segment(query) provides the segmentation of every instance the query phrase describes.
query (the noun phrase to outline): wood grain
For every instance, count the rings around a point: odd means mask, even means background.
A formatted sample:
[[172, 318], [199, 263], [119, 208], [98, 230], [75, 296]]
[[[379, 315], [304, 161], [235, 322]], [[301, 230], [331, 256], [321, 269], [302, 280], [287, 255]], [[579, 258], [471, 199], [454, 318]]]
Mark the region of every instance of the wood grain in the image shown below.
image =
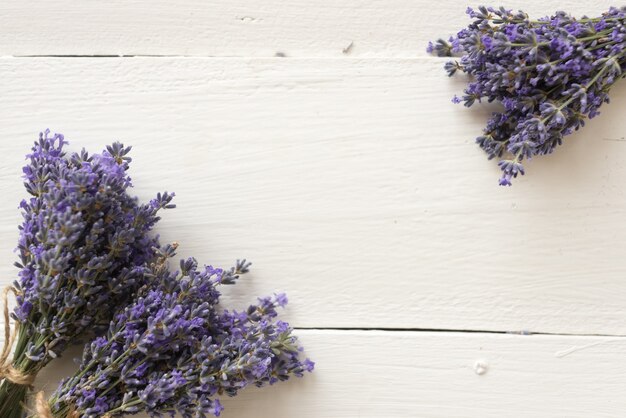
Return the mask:
[[[555, 155], [528, 163], [528, 174], [508, 190], [497, 186], [498, 170], [473, 143], [494, 105], [466, 109], [449, 102], [453, 94], [462, 92], [465, 78], [446, 78], [440, 59], [426, 57], [425, 43], [453, 33], [468, 24], [464, 3], [450, 0], [244, 1], [59, 0], [54, 2], [6, 0], [0, 2], [0, 133], [3, 139], [0, 149], [0, 286], [10, 283], [18, 273], [12, 264], [20, 217], [17, 205], [24, 196], [20, 175], [23, 157], [40, 130], [47, 128], [65, 133], [74, 151], [83, 146], [95, 152], [116, 139], [133, 145], [135, 192], [144, 200], [163, 190], [176, 191], [178, 208], [165, 214], [158, 230], [164, 241], [179, 241], [181, 255], [224, 266], [243, 256], [254, 261], [252, 273], [227, 290], [223, 301], [230, 307], [244, 307], [260, 295], [286, 290], [291, 299], [283, 318], [295, 326], [308, 355], [317, 362], [315, 374], [270, 388], [249, 389], [236, 398], [223, 400], [226, 418], [386, 418], [617, 417], [625, 410], [626, 287], [623, 238], [626, 232], [626, 119], [626, 81], [612, 91], [612, 103], [581, 132], [568, 138]], [[561, 8], [576, 15], [601, 13], [614, 3], [607, 0], [579, 1], [514, 0], [504, 5], [539, 17]], [[43, 370], [36, 386], [49, 392], [75, 368], [78, 346]], [[521, 332], [583, 335], [517, 335]], [[83, 58], [54, 58], [49, 55], [90, 56]], [[462, 332], [470, 329], [513, 333]], [[125, 58], [94, 58], [106, 54]]]
[[286, 317], [298, 327], [406, 328], [622, 335], [626, 333], [624, 238], [626, 159], [624, 107], [626, 103], [626, 84], [615, 87], [612, 103], [580, 133], [570, 137], [555, 155], [530, 162], [527, 175], [509, 189], [497, 187], [498, 170], [472, 143], [492, 107], [468, 109], [450, 104], [450, 97], [463, 88], [463, 78], [447, 79], [438, 59], [234, 59], [224, 58], [42, 59], [0, 58], [0, 94], [2, 98], [0, 180], [3, 202], [0, 208], [1, 255], [0, 280], [8, 284], [17, 274], [11, 264], [19, 219], [17, 204], [24, 195], [20, 179], [21, 160], [38, 131], [47, 127], [66, 134], [74, 149], [84, 146], [93, 150], [119, 138], [135, 146], [133, 174], [137, 194], [145, 199], [162, 190], [176, 191], [179, 208], [165, 215], [160, 229], [163, 239], [181, 242], [181, 255], [195, 255], [201, 262], [227, 265], [240, 256], [255, 261], [253, 273], [228, 292], [227, 301], [243, 307], [257, 296], [285, 289], [292, 300]]
[[[224, 2], [200, 0], [157, 1], [151, 0], [59, 0], [52, 2], [29, 0], [3, 0], [0, 4], [0, 55], [159, 55], [238, 56], [338, 57], [347, 56], [370, 57], [412, 57], [424, 54], [427, 41], [453, 34], [469, 23], [464, 11], [468, 3], [451, 0], [433, 2], [429, 0], [351, 0], [339, 2], [331, 0], [295, 1], [266, 0], [262, 1], [233, 0]], [[577, 16], [584, 14], [597, 15], [618, 4], [610, 0], [580, 1], [510, 0], [504, 3], [508, 8], [517, 9], [521, 8], [532, 16], [540, 17], [564, 9]]]
[[[626, 405], [623, 394], [626, 384], [625, 337], [521, 336], [517, 335], [414, 332], [349, 331], [300, 331], [298, 333], [309, 354], [317, 363], [313, 374], [269, 388], [249, 388], [235, 398], [222, 400], [225, 408], [222, 418], [337, 418], [399, 417], [444, 418], [559, 417], [576, 418], [620, 416]], [[48, 366], [39, 378], [39, 386], [51, 392], [57, 385], [59, 380], [75, 368], [68, 357]]]

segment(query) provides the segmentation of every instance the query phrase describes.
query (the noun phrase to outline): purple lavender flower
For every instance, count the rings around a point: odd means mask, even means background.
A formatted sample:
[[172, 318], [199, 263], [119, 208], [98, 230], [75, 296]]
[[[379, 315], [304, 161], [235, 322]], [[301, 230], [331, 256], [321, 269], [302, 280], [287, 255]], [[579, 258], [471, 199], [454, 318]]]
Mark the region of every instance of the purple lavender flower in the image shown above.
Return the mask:
[[[154, 417], [179, 413], [184, 417], [204, 417], [208, 414], [219, 416], [223, 408], [218, 398], [223, 395], [233, 396], [248, 385], [262, 386], [312, 371], [315, 364], [309, 360], [300, 361], [301, 349], [287, 324], [276, 320], [276, 308], [287, 303], [283, 294], [261, 299], [244, 312], [217, 310], [220, 296], [217, 286], [232, 283], [250, 266], [244, 260], [228, 271], [209, 267], [199, 268], [195, 259], [181, 260], [179, 273], [154, 267], [151, 282], [141, 288], [132, 304], [117, 311], [105, 337], [96, 338], [85, 349], [80, 369], [73, 376], [65, 380], [49, 400], [48, 404], [54, 417], [65, 417], [71, 408], [84, 418], [98, 417], [108, 413], [115, 416], [145, 412]], [[171, 248], [162, 253], [172, 255]]]
[[[128, 155], [131, 148], [115, 142], [100, 154], [89, 155], [85, 150], [77, 153], [66, 153], [64, 135], [46, 133], [42, 133], [27, 157], [28, 163], [24, 168], [24, 186], [32, 197], [20, 203], [23, 217], [18, 244], [20, 260], [16, 265], [20, 270], [19, 279], [14, 285], [17, 290], [17, 305], [12, 316], [20, 325], [12, 366], [24, 375], [34, 375], [52, 359], [60, 355], [69, 343], [87, 331], [105, 330], [117, 308], [126, 304], [138, 288], [144, 284], [148, 265], [154, 257], [154, 247], [158, 247], [158, 240], [149, 233], [160, 218], [156, 214], [162, 209], [173, 208], [172, 194], [162, 193], [146, 205], [126, 193], [132, 182], [127, 173], [131, 160]], [[0, 387], [0, 417], [11, 418], [21, 416], [21, 405], [27, 388], [5, 379]]]
[[469, 74], [472, 78], [465, 90], [463, 101], [468, 107], [481, 100], [502, 102], [505, 111], [494, 113], [477, 142], [490, 158], [502, 158], [499, 164], [502, 171], [500, 185], [511, 185], [511, 180], [524, 172], [521, 162], [534, 156], [552, 153], [564, 137], [584, 126], [585, 119], [597, 116], [601, 105], [609, 102], [609, 90], [615, 82], [626, 75], [626, 7], [611, 9], [597, 18], [584, 17], [577, 19], [564, 12], [557, 12], [554, 16], [532, 20], [523, 12], [482, 6], [477, 9], [468, 8], [466, 12], [474, 21], [449, 41], [441, 39], [429, 44], [428, 51], [444, 57], [460, 52], [460, 60], [446, 63], [444, 68], [450, 76], [460, 71]]

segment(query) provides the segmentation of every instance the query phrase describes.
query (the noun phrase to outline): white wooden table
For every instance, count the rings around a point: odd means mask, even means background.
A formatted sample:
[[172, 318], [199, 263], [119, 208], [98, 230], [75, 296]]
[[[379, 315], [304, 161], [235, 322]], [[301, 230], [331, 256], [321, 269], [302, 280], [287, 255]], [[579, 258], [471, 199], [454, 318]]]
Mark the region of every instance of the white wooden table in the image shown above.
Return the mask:
[[[227, 294], [224, 303], [245, 306], [257, 296], [285, 289], [291, 300], [285, 315], [318, 365], [313, 375], [269, 388], [251, 390], [225, 403], [225, 418], [476, 417], [619, 417], [626, 411], [626, 120], [626, 82], [614, 88], [611, 104], [580, 133], [569, 137], [555, 155], [530, 162], [527, 175], [509, 188], [497, 187], [498, 169], [473, 143], [491, 109], [454, 106], [449, 99], [463, 88], [464, 78], [446, 78], [442, 60], [425, 55], [426, 41], [455, 32], [467, 24], [465, 4], [456, 0], [232, 1], [64, 0], [51, 1], [3, 0], [0, 4], [0, 233], [0, 285], [16, 278], [14, 249], [20, 217], [16, 206], [24, 195], [20, 174], [23, 157], [41, 129], [63, 132], [73, 148], [97, 150], [117, 139], [133, 145], [135, 192], [144, 199], [163, 189], [176, 192], [178, 208], [165, 214], [159, 230], [164, 240], [180, 241], [180, 256], [195, 255], [201, 262], [227, 266], [239, 256], [253, 260], [253, 272]], [[505, 4], [541, 16], [562, 8], [576, 14], [600, 14], [612, 1], [514, 0]], [[70, 358], [80, 353], [75, 349], [43, 372], [38, 385], [48, 390], [75, 367]]]

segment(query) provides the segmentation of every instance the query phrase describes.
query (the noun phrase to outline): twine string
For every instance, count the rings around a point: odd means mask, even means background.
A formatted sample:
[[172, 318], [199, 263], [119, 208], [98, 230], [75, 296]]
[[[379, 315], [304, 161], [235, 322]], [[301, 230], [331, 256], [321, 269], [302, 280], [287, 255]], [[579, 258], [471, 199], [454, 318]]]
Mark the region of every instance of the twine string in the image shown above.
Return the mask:
[[13, 329], [11, 328], [8, 301], [8, 295], [10, 291], [17, 296], [19, 292], [14, 286], [6, 286], [2, 292], [2, 296], [4, 323], [4, 342], [2, 350], [0, 353], [0, 379], [5, 379], [15, 384], [20, 385], [28, 386], [32, 385], [35, 379], [35, 375], [26, 374], [17, 369], [12, 366], [10, 356], [12, 348], [19, 331], [20, 323], [16, 321]]
[[[53, 418], [53, 416], [47, 401], [46, 402], [45, 396], [43, 390], [37, 393], [35, 400], [35, 410], [39, 418]], [[67, 417], [69, 418], [69, 413]]]
[[[35, 403], [35, 411], [38, 418], [55, 418], [51, 410], [49, 403], [46, 401], [44, 392], [42, 390], [36, 394]], [[71, 406], [65, 418], [80, 418], [80, 414]], [[110, 414], [106, 413], [102, 418], [111, 418]]]

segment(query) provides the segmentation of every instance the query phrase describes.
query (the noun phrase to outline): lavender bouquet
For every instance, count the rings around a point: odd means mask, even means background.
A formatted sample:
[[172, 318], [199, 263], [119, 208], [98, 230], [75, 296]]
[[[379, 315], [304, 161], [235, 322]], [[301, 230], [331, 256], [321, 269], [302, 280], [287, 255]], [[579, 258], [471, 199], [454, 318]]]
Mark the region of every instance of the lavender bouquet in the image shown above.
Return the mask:
[[[206, 266], [200, 269], [194, 258], [181, 261], [179, 272], [171, 272], [157, 265], [153, 270], [150, 282], [141, 288], [133, 301], [116, 312], [105, 336], [99, 337], [86, 346], [80, 368], [74, 375], [63, 382], [47, 402], [38, 396], [37, 411], [40, 416], [52, 418], [79, 417], [89, 418], [118, 416], [145, 412], [154, 417], [179, 413], [184, 417], [204, 417], [208, 414], [218, 416], [222, 410], [218, 397], [224, 394], [234, 397], [240, 389], [252, 384], [259, 386], [298, 376], [313, 369], [312, 361], [299, 359], [300, 349], [287, 323], [276, 321], [276, 307], [285, 305], [288, 299], [283, 295], [258, 299], [259, 303], [242, 312], [217, 310], [220, 294], [217, 286], [232, 284], [250, 265], [244, 261], [228, 271]], [[163, 258], [173, 255], [174, 248], [167, 246], [161, 253]]]
[[562, 142], [563, 137], [584, 126], [585, 120], [598, 115], [600, 106], [609, 100], [610, 89], [617, 80], [625, 76], [626, 62], [626, 7], [614, 8], [596, 18], [584, 17], [577, 19], [564, 12], [557, 12], [554, 16], [531, 20], [528, 15], [520, 11], [515, 13], [504, 8], [480, 7], [476, 10], [468, 8], [467, 13], [474, 21], [447, 41], [440, 39], [435, 43], [429, 43], [428, 50], [440, 56], [460, 55], [460, 60], [448, 62], [444, 67], [450, 76], [462, 71], [472, 77], [462, 98], [453, 97], [454, 102], [463, 102], [468, 107], [481, 100], [498, 101], [503, 105], [503, 110], [493, 113], [477, 142], [490, 159], [498, 157], [501, 171], [500, 185], [510, 185], [513, 178], [524, 174], [523, 160], [550, 153]]
[[[144, 205], [126, 193], [132, 182], [127, 174], [130, 148], [116, 142], [100, 154], [89, 155], [85, 150], [78, 153], [65, 154], [63, 136], [46, 131], [35, 144], [24, 168], [25, 188], [33, 197], [20, 203], [24, 220], [19, 229], [19, 279], [11, 290], [16, 294], [17, 306], [11, 316], [15, 321], [15, 329], [9, 329], [5, 295], [5, 345], [0, 357], [0, 418], [21, 418], [25, 396], [38, 371], [52, 359], [60, 355], [69, 343], [88, 330], [106, 329], [117, 307], [129, 304], [133, 294], [145, 283], [145, 275], [154, 256], [153, 248], [158, 246], [157, 239], [149, 234], [158, 219], [159, 210], [173, 207], [171, 194], [165, 193]], [[12, 361], [8, 356], [15, 343]]]

